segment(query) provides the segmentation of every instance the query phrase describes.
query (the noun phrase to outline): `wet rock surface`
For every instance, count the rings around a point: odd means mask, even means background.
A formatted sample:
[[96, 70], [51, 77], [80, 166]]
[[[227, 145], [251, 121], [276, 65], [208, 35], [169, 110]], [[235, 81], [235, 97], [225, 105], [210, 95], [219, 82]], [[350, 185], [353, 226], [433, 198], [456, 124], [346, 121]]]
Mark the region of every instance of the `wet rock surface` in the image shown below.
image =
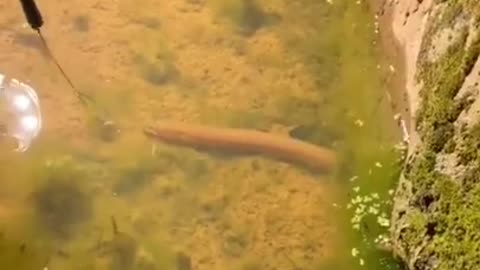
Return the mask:
[[[478, 179], [478, 147], [479, 139], [477, 135], [479, 124], [476, 107], [478, 99], [480, 36], [478, 29], [480, 4], [475, 1], [420, 1], [390, 2], [389, 8], [393, 10], [393, 29], [402, 46], [406, 49], [407, 72], [407, 89], [414, 112], [410, 132], [416, 135], [409, 148], [409, 156], [396, 193], [394, 209], [392, 216], [392, 246], [394, 253], [404, 260], [409, 269], [425, 270], [430, 269], [450, 270], [465, 269], [477, 269], [480, 263], [478, 256], [480, 249], [479, 236], [477, 228], [480, 224], [475, 205], [479, 205], [478, 198], [480, 187]], [[403, 23], [401, 17], [406, 11], [409, 15]], [[416, 20], [419, 25], [412, 25]]]

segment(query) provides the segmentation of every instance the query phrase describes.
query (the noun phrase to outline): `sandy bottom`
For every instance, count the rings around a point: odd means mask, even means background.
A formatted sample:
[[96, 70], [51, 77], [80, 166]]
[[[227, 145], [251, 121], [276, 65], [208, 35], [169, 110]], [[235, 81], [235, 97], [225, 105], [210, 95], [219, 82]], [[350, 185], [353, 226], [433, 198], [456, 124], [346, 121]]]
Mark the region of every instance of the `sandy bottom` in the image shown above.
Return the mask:
[[[20, 161], [5, 174], [14, 176], [23, 168], [48, 163], [61, 144], [103, 157], [130, 164], [146, 153], [164, 150], [146, 141], [141, 133], [142, 128], [160, 119], [223, 125], [232, 119], [228, 113], [262, 110], [273, 113], [268, 97], [277, 94], [273, 89], [284, 89], [294, 96], [308, 97], [314, 84], [301, 62], [290, 56], [275, 33], [262, 29], [249, 38], [240, 38], [232, 34], [232, 27], [222, 22], [203, 1], [169, 1], [147, 0], [140, 5], [135, 1], [119, 1], [75, 0], [66, 2], [45, 0], [40, 2], [45, 21], [43, 32], [52, 50], [78, 88], [94, 96], [121, 127], [121, 137], [113, 144], [99, 144], [91, 141], [88, 126], [89, 115], [79, 103], [56, 68], [46, 55], [35, 35], [26, 27], [18, 3], [14, 1], [0, 2], [4, 15], [0, 20], [1, 59], [0, 72], [30, 83], [40, 95], [45, 125], [38, 143], [44, 150], [38, 158], [30, 158], [27, 165]], [[157, 246], [167, 247], [168, 251], [188, 253], [194, 269], [245, 269], [249, 265], [260, 265], [262, 269], [299, 269], [321, 263], [335, 255], [342, 241], [333, 216], [337, 187], [322, 177], [313, 176], [291, 166], [258, 158], [220, 161], [201, 155], [199, 159], [208, 167], [207, 180], [176, 170], [156, 177], [149, 188], [132, 195], [120, 195], [111, 192], [111, 180], [102, 182], [88, 181], [81, 182], [94, 192], [94, 216], [90, 224], [77, 233], [78, 237], [64, 245], [71, 253], [71, 260], [53, 260], [49, 263], [64, 269], [78, 260], [82, 245], [97, 238], [96, 230], [110, 231], [109, 215], [115, 215], [121, 228], [135, 237], [148, 253], [153, 254]], [[7, 197], [10, 205], [30, 205], [28, 193], [37, 182], [34, 176], [26, 178], [17, 185], [5, 184], [15, 195]], [[0, 207], [0, 217], [7, 225], [22, 222], [5, 207]], [[286, 133], [291, 127], [279, 125], [272, 128], [271, 132]], [[279, 4], [271, 9], [281, 11], [283, 5]], [[139, 143], [149, 145], [139, 150]], [[274, 68], [280, 64], [289, 68]]]

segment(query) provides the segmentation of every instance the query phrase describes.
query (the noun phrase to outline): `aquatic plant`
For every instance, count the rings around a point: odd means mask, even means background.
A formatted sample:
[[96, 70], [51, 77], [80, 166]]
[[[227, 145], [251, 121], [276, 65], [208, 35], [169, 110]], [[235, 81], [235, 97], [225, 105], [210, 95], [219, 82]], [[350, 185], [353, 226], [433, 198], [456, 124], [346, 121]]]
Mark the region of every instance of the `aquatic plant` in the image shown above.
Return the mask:
[[169, 254], [163, 246], [162, 248], [159, 244], [151, 245], [151, 239], [139, 239], [132, 234], [120, 229], [115, 218], [111, 216], [112, 230], [112, 237], [108, 240], [99, 242], [95, 249], [98, 258], [105, 258], [107, 259], [110, 270], [145, 270], [168, 269], [173, 269], [173, 259], [168, 256]]
[[155, 174], [163, 171], [153, 159], [142, 159], [141, 162], [137, 162], [136, 165], [122, 168], [118, 169], [117, 178], [113, 186], [113, 190], [114, 194], [123, 195], [130, 194], [135, 192], [144, 187], [153, 181]]
[[181, 75], [175, 64], [175, 58], [159, 30], [140, 30], [134, 34], [139, 36], [138, 40], [131, 42], [132, 60], [133, 64], [137, 67], [140, 74], [145, 81], [155, 86], [160, 86], [177, 81]]
[[318, 117], [319, 114], [324, 101], [321, 97], [311, 98], [302, 98], [294, 96], [286, 95], [275, 97], [272, 98], [272, 108], [269, 109], [273, 111], [272, 113], [279, 122], [288, 126], [301, 125], [310, 125], [315, 123], [320, 120]]
[[86, 222], [92, 217], [92, 199], [81, 184], [85, 182], [88, 176], [82, 171], [76, 168], [68, 162], [64, 162], [57, 164], [53, 164], [44, 167], [36, 174], [41, 184], [32, 194], [33, 202], [33, 206], [36, 218], [46, 231], [51, 233], [55, 236], [62, 238], [67, 238], [73, 235], [77, 226]]
[[161, 168], [172, 171], [179, 170], [183, 175], [183, 180], [190, 185], [203, 185], [205, 180], [207, 180], [210, 174], [209, 167], [209, 163], [207, 158], [193, 150], [180, 147], [169, 146], [159, 147], [155, 146], [156, 151], [154, 155], [156, 164]]
[[[326, 1], [301, 0], [285, 2], [285, 9], [289, 11], [282, 15], [283, 19], [276, 33], [290, 53], [303, 62], [307, 69], [313, 76], [318, 90], [324, 93], [337, 82], [342, 71], [343, 58], [345, 53], [349, 51], [362, 50], [348, 55], [349, 61], [355, 61], [355, 58], [363, 55], [371, 46], [360, 45], [354, 46], [345, 46], [348, 36], [344, 32], [340, 33], [336, 27], [345, 15], [345, 11], [348, 2], [338, 1], [333, 6]], [[372, 34], [364, 31], [364, 28], [357, 27], [356, 32], [363, 31], [361, 35], [368, 36]], [[364, 40], [355, 39], [355, 42], [364, 42]], [[295, 21], [295, 24], [290, 24], [291, 21]], [[322, 29], [320, 32], [313, 29]], [[348, 27], [352, 27], [348, 23]]]
[[275, 16], [264, 11], [258, 3], [254, 0], [236, 0], [220, 1], [216, 0], [213, 4], [216, 9], [217, 9], [221, 16], [228, 18], [230, 22], [234, 25], [237, 31], [243, 35], [249, 36], [253, 34], [261, 28], [265, 26], [274, 21]]
[[99, 243], [95, 250], [100, 256], [108, 256], [110, 260], [110, 270], [125, 270], [134, 269], [136, 261], [138, 248], [138, 244], [136, 240], [130, 235], [118, 229], [118, 226], [114, 217], [111, 217], [111, 219], [113, 230], [112, 229], [113, 235], [111, 240], [105, 241]]

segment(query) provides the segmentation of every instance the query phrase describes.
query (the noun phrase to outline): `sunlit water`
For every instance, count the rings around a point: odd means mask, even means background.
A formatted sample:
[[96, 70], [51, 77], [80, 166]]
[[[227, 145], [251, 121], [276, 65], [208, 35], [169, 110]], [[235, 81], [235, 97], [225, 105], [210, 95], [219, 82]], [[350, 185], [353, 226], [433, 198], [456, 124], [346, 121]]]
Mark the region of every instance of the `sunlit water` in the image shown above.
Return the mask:
[[[386, 98], [385, 72], [380, 68], [374, 22], [364, 3], [344, 0], [251, 1], [229, 0], [59, 1], [45, 0], [38, 2], [46, 21], [43, 31], [53, 52], [79, 89], [95, 97], [95, 106], [83, 107], [53, 64], [36, 36], [23, 25], [24, 19], [17, 1], [0, 4], [1, 72], [28, 82], [37, 89], [44, 115], [42, 133], [28, 152], [19, 155], [2, 150], [0, 168], [0, 221], [1, 225], [0, 264], [1, 269], [193, 269], [243, 270], [264, 269], [396, 269], [387, 254], [379, 250], [374, 239], [386, 232], [392, 189], [398, 176], [397, 154], [393, 148], [400, 140]], [[208, 152], [154, 142], [142, 133], [143, 128], [163, 119], [220, 127], [234, 127], [282, 134], [336, 150], [340, 159], [339, 168], [331, 175], [314, 173], [298, 166], [259, 156], [241, 156], [228, 153]], [[95, 113], [115, 122], [116, 126], [102, 125]], [[358, 215], [368, 213], [361, 221]]]

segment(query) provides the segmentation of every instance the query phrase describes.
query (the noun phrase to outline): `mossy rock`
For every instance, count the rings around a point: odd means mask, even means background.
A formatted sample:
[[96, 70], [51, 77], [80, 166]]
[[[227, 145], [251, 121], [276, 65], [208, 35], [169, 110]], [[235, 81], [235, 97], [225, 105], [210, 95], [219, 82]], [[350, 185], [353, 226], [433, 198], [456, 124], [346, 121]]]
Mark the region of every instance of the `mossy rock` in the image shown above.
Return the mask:
[[[478, 134], [478, 124], [467, 127], [456, 125], [458, 116], [471, 105], [472, 100], [467, 96], [457, 97], [467, 75], [471, 73], [474, 65], [479, 60], [480, 34], [465, 27], [444, 54], [433, 62], [426, 61], [425, 55], [430, 48], [433, 35], [449, 25], [453, 20], [475, 18], [475, 12], [480, 5], [468, 0], [457, 0], [453, 1], [435, 1], [443, 6], [439, 14], [431, 17], [424, 37], [421, 54], [419, 60], [417, 77], [423, 84], [420, 94], [421, 102], [418, 114], [418, 131], [423, 143], [418, 152], [406, 166], [404, 173], [406, 178], [412, 185], [407, 212], [398, 218], [407, 226], [396, 232], [394, 236], [398, 243], [397, 250], [412, 269], [463, 270], [477, 269], [480, 264], [478, 257], [480, 250], [480, 234], [477, 229], [480, 224], [480, 216], [475, 209], [480, 205], [480, 181], [478, 181], [478, 170], [480, 163], [478, 152], [480, 141]], [[458, 158], [459, 172], [454, 175], [446, 175], [436, 171], [436, 157], [438, 153], [448, 153]]]

